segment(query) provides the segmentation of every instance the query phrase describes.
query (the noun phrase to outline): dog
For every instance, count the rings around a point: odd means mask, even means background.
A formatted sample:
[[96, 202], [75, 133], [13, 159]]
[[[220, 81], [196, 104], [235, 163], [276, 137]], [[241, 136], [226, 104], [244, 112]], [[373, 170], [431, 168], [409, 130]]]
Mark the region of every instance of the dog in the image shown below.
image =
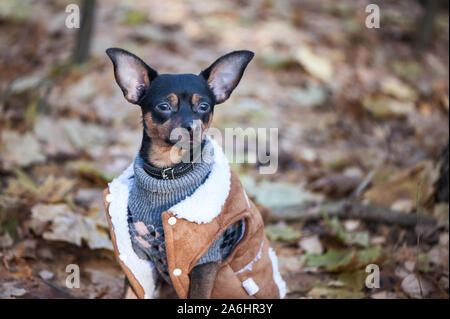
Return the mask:
[[[274, 254], [265, 235], [261, 217], [253, 203], [249, 200], [235, 174], [226, 167], [224, 175], [229, 177], [217, 177], [217, 181], [207, 183], [230, 185], [219, 207], [216, 218], [207, 221], [184, 218], [179, 218], [168, 209], [162, 216], [163, 228], [157, 229], [139, 221], [130, 222], [133, 249], [141, 260], [152, 254], [149, 247], [156, 241], [154, 236], [146, 242], [146, 238], [152, 234], [159, 238], [164, 233], [164, 243], [159, 242], [161, 251], [167, 249], [160, 266], [156, 272], [173, 284], [178, 297], [196, 299], [221, 298], [241, 298], [253, 296], [264, 298], [284, 297], [285, 287], [273, 258]], [[127, 102], [140, 106], [142, 113], [143, 132], [141, 146], [138, 154], [145, 172], [160, 180], [173, 180], [186, 175], [193, 165], [193, 150], [205, 146], [205, 135], [196, 133], [205, 131], [210, 127], [216, 106], [226, 101], [239, 83], [247, 66], [254, 56], [253, 52], [245, 50], [231, 52], [221, 57], [197, 75], [193, 74], [160, 74], [134, 54], [119, 48], [110, 48], [106, 52], [113, 64], [115, 78]], [[120, 245], [112, 211], [108, 197], [113, 185], [105, 193], [105, 202], [116, 252], [120, 263], [135, 290], [136, 295], [148, 297], [149, 293], [144, 291], [142, 282], [138, 283], [139, 273], [126, 266], [122, 256], [129, 253], [120, 252]], [[221, 238], [222, 248], [225, 239], [230, 240], [231, 233], [235, 243], [225, 247], [232, 247], [232, 252], [218, 260], [197, 264], [191, 264], [199, 259], [198, 251], [205, 252], [208, 247], [201, 247], [205, 244], [193, 244], [205, 237], [217, 232], [222, 232], [221, 237], [211, 237], [206, 245], [216, 244]], [[189, 235], [190, 241], [173, 234], [171, 225], [177, 220], [183, 220], [175, 223], [179, 233], [193, 234], [193, 228], [198, 235]], [[217, 169], [207, 175], [206, 179], [216, 178], [219, 174]], [[183, 137], [171, 133], [180, 128], [187, 134]], [[238, 279], [235, 284], [237, 288], [228, 287], [235, 275]], [[133, 199], [142, 197], [131, 196], [127, 205], [131, 206]], [[240, 255], [242, 251], [247, 251], [252, 258]], [[177, 268], [173, 264], [184, 264], [186, 258], [186, 266]], [[136, 245], [147, 251], [147, 255], [139, 251]], [[184, 255], [198, 255], [192, 260], [184, 256]], [[216, 162], [220, 162], [219, 154], [215, 154]], [[209, 193], [221, 193], [222, 189], [217, 190]], [[222, 153], [221, 150], [214, 149], [214, 153]], [[132, 178], [134, 174], [130, 173], [127, 178]], [[127, 215], [130, 221], [130, 207]], [[229, 225], [224, 229], [220, 228], [225, 224]], [[234, 268], [234, 276], [229, 272]], [[241, 242], [242, 249], [237, 248]], [[171, 243], [167, 243], [169, 235]], [[251, 266], [258, 263], [259, 267]], [[273, 293], [275, 286], [277, 293]]]

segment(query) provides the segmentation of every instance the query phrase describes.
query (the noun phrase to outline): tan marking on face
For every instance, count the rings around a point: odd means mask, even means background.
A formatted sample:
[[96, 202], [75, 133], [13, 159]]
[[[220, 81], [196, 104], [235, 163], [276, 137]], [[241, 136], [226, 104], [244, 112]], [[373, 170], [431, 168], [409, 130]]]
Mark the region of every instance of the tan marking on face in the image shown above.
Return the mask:
[[181, 162], [182, 158], [187, 151], [172, 145], [163, 146], [155, 145], [153, 142], [148, 157], [148, 161], [154, 166], [160, 168], [165, 168], [173, 166]]
[[203, 121], [201, 122], [202, 132], [203, 132], [210, 127], [212, 121], [213, 115], [210, 111], [209, 116], [209, 118], [207, 122], [205, 124]]
[[178, 105], [178, 98], [176, 94], [172, 93], [168, 95], [167, 98], [169, 102], [173, 105]]
[[192, 97], [192, 101], [191, 99], [193, 105], [197, 105], [199, 103], [201, 96], [199, 95], [200, 94], [194, 93]]
[[150, 112], [149, 112], [145, 114], [144, 118], [145, 126], [146, 126], [145, 129], [148, 136], [153, 139], [153, 138], [157, 138], [158, 133], [156, 125], [153, 121], [152, 118], [152, 116]]
[[135, 222], [134, 225], [136, 230], [139, 234], [140, 235], [145, 235], [149, 233], [149, 231], [146, 226], [143, 222]]
[[146, 125], [146, 133], [151, 139], [151, 144], [147, 160], [154, 166], [160, 168], [164, 168], [173, 166], [181, 161], [182, 157], [186, 152], [186, 151], [165, 142], [165, 139], [170, 137], [171, 130], [174, 126], [169, 119], [163, 124], [153, 123], [151, 113], [148, 113], [143, 117]]
[[147, 242], [141, 237], [139, 236], [135, 236], [135, 238], [143, 247], [147, 248], [151, 248], [151, 245]]

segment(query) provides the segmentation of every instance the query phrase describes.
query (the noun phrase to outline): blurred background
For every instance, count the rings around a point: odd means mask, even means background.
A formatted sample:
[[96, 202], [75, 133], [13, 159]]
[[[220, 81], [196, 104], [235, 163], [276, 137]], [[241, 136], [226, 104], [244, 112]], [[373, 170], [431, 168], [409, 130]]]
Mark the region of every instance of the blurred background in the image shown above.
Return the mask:
[[[258, 164], [233, 164], [248, 192], [265, 216], [266, 231], [279, 257], [280, 270], [288, 285], [288, 298], [448, 298], [449, 274], [448, 138], [449, 134], [449, 18], [447, 1], [283, 0], [183, 1], [179, 0], [92, 1], [53, 1], [1, 0], [0, 9], [0, 298], [120, 298], [123, 292], [124, 276], [113, 256], [101, 195], [102, 189], [134, 159], [140, 145], [142, 131], [139, 108], [126, 102], [113, 77], [112, 66], [104, 51], [109, 47], [120, 47], [133, 52], [161, 73], [197, 73], [223, 54], [236, 49], [250, 49], [257, 54], [230, 100], [216, 108], [213, 126], [223, 130], [228, 127], [279, 128], [279, 167], [274, 175], [259, 175]], [[82, 284], [78, 290], [65, 287], [67, 264], [79, 264]], [[80, 29], [66, 28], [66, 7], [72, 3], [79, 5], [82, 17]], [[365, 284], [367, 264], [377, 264], [380, 270], [380, 288], [368, 289]], [[380, 28], [366, 28], [366, 5], [376, 3], [380, 9]]]

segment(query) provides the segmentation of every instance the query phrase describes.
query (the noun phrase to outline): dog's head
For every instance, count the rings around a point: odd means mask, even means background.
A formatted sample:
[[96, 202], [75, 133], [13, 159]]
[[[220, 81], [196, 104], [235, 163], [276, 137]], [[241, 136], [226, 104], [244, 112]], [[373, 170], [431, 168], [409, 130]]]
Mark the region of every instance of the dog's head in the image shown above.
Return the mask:
[[[198, 75], [192, 74], [160, 74], [135, 55], [122, 49], [111, 48], [106, 51], [113, 63], [115, 78], [125, 97], [129, 102], [140, 106], [142, 110], [144, 131], [150, 139], [152, 144], [169, 147], [178, 144], [186, 144], [191, 145], [200, 142], [204, 135], [195, 133], [199, 131], [203, 132], [210, 125], [215, 105], [226, 101], [239, 82], [246, 67], [255, 54], [249, 51], [235, 51], [221, 57]], [[173, 133], [177, 128], [179, 132], [187, 132], [185, 136]]]

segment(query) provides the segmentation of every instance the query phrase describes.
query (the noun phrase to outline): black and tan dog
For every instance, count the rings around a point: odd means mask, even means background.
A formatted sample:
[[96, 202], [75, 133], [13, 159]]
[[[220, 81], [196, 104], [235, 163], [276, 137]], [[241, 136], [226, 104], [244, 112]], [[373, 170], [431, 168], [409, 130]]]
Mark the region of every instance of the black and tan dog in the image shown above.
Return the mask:
[[[255, 206], [247, 197], [238, 179], [225, 162], [220, 165], [220, 158], [216, 158], [217, 166], [223, 165], [223, 174], [218, 167], [206, 183], [224, 185], [224, 197], [217, 210], [217, 214], [208, 220], [199, 217], [197, 221], [173, 210], [165, 211], [162, 216], [167, 250], [167, 259], [171, 280], [179, 297], [184, 298], [207, 298], [284, 297], [284, 283], [278, 273], [276, 260], [265, 235], [261, 217]], [[107, 53], [113, 63], [115, 78], [128, 102], [141, 106], [144, 129], [140, 151], [141, 158], [158, 173], [168, 174], [168, 170], [176, 175], [186, 151], [202, 144], [203, 135], [194, 134], [198, 130], [203, 131], [209, 127], [212, 120], [215, 106], [226, 101], [241, 80], [244, 70], [255, 54], [249, 51], [235, 51], [221, 57], [198, 75], [192, 74], [160, 74], [132, 53], [116, 48], [107, 49]], [[115, 202], [120, 195], [115, 194], [113, 190], [123, 185], [124, 177], [119, 177], [117, 184], [111, 183], [109, 189], [105, 191], [105, 203], [116, 253], [119, 261], [136, 293], [140, 297], [153, 297], [147, 278], [141, 272], [142, 266], [134, 267], [130, 257], [125, 256], [132, 254], [126, 242], [130, 239], [119, 234], [121, 210]], [[201, 255], [228, 226], [239, 220], [245, 220], [245, 234], [228, 258], [222, 261], [194, 266]], [[189, 134], [188, 144], [190, 148], [178, 147], [174, 155], [173, 149], [180, 141], [178, 136], [174, 137], [171, 133], [178, 128], [185, 129]], [[196, 136], [200, 136], [200, 140], [196, 140]]]

